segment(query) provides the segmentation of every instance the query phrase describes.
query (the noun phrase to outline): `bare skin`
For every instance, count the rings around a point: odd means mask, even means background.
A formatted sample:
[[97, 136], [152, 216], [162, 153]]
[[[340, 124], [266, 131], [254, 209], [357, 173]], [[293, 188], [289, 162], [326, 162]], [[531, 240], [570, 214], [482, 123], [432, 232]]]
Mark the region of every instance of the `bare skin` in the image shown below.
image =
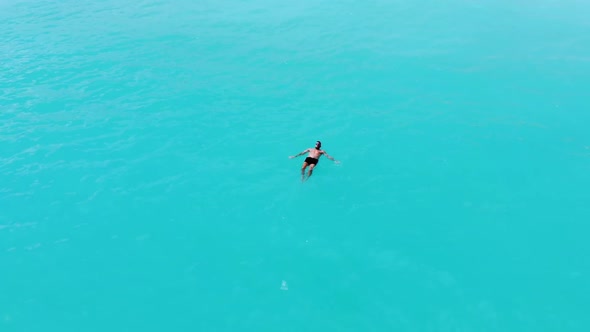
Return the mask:
[[338, 164], [340, 162], [336, 160], [325, 151], [321, 149], [321, 143], [318, 142], [314, 148], [309, 148], [301, 152], [296, 155], [289, 157], [292, 159], [308, 153], [308, 158], [312, 158], [316, 160], [316, 163], [313, 163], [313, 161], [306, 159], [303, 163], [301, 170], [301, 178], [302, 182], [305, 181], [305, 172], [307, 167], [309, 167], [307, 178], [311, 176], [316, 165], [322, 155]]

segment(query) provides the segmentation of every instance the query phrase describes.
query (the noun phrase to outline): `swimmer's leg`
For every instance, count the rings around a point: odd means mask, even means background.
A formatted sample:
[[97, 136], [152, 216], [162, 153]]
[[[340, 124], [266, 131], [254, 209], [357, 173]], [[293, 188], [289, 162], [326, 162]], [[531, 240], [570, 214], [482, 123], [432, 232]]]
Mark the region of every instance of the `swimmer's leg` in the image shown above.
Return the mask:
[[312, 174], [314, 167], [315, 169], [316, 164], [311, 164], [308, 172], [308, 179]]
[[308, 165], [307, 162], [304, 162], [301, 169], [301, 177], [302, 183], [305, 179], [305, 169], [306, 169]]

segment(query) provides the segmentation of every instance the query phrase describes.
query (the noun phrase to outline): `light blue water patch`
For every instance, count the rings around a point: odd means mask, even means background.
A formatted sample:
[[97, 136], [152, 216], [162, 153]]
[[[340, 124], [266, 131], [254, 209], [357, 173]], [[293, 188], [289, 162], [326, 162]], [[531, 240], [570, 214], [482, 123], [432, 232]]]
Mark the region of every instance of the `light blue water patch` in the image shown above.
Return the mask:
[[[2, 331], [150, 331], [173, 330], [233, 331], [587, 331], [590, 327], [588, 240], [590, 143], [587, 89], [590, 72], [590, 7], [582, 1], [449, 1], [288, 2], [222, 1], [55, 2], [7, 1], [0, 4], [0, 326]], [[304, 158], [288, 159], [317, 141], [342, 164], [322, 158], [309, 181], [300, 183], [300, 168]]]

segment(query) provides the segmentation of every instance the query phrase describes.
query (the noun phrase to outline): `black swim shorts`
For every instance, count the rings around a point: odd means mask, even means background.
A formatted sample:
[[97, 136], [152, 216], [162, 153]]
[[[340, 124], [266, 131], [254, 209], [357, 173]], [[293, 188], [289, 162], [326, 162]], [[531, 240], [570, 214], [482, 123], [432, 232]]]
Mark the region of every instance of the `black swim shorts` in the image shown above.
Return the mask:
[[318, 163], [318, 159], [310, 157], [307, 157], [305, 160], [306, 163], [311, 164], [316, 164]]

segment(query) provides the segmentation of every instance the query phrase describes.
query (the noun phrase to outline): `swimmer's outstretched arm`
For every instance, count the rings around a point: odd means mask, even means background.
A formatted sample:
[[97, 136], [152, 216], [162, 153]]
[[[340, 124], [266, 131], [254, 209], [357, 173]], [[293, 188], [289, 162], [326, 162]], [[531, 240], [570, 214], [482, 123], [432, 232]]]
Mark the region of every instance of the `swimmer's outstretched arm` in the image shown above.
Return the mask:
[[339, 161], [335, 160], [332, 156], [328, 155], [326, 151], [323, 151], [323, 154], [329, 159], [335, 162], [335, 163], [339, 163]]
[[301, 152], [296, 155], [288, 157], [292, 159], [302, 155], [308, 152], [309, 152], [310, 149], [309, 148]]

